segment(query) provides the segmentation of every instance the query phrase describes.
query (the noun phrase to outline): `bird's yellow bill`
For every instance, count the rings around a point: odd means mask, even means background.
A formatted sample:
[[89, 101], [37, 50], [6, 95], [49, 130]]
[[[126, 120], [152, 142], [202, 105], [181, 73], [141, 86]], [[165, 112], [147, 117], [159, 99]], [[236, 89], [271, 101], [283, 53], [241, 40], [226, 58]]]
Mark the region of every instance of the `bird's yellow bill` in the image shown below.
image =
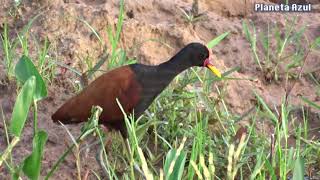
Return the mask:
[[219, 70], [217, 68], [210, 64], [207, 65], [207, 66], [217, 77], [221, 78], [221, 74]]

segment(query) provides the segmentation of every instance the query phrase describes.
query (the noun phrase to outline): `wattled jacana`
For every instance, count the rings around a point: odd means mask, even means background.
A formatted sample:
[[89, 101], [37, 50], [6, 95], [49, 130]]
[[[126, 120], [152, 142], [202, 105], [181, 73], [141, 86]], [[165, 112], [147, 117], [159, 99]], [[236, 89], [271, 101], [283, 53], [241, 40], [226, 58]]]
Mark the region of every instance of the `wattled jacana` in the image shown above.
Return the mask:
[[133, 112], [135, 117], [139, 117], [149, 106], [152, 102], [168, 85], [178, 74], [187, 69], [194, 66], [205, 67], [209, 68], [213, 73], [220, 77], [221, 75], [219, 71], [213, 66], [209, 60], [209, 51], [207, 47], [199, 43], [190, 43], [169, 60], [159, 65], [154, 66], [139, 64], [133, 64], [120, 67], [110, 71], [100, 76], [90, 84], [77, 95], [73, 97], [66, 102], [51, 116], [54, 121], [60, 121], [65, 124], [76, 123], [87, 121], [90, 116], [90, 111], [93, 105], [97, 105], [103, 108], [103, 111], [98, 122], [109, 128], [120, 130], [122, 136], [126, 137], [126, 127], [123, 115], [116, 101], [116, 97], [119, 100], [125, 112], [129, 114]]

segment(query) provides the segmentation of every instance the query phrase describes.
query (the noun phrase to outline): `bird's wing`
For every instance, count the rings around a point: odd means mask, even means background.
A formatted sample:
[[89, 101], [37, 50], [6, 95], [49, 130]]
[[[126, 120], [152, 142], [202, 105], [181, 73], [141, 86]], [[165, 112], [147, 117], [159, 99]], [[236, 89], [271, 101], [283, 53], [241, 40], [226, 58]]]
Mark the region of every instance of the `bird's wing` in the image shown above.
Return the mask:
[[139, 84], [135, 79], [135, 75], [129, 66], [123, 66], [104, 74], [98, 78], [94, 81], [80, 93], [70, 99], [64, 104], [53, 114], [52, 119], [55, 121], [59, 120], [64, 123], [75, 123], [85, 121], [89, 118], [91, 109], [93, 105], [98, 105], [102, 107], [103, 111], [100, 117], [100, 123], [115, 123], [123, 120], [123, 114], [120, 109], [116, 101], [117, 97], [122, 106], [126, 113], [131, 113], [131, 112], [137, 104], [140, 98], [141, 88]]

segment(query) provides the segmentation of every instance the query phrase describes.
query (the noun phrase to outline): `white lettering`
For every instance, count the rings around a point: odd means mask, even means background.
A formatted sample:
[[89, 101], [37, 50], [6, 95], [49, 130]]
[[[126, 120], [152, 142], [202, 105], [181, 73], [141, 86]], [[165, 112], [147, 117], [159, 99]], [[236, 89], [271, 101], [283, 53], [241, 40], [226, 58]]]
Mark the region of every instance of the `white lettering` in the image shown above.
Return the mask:
[[291, 7], [291, 11], [297, 11], [297, 4], [292, 4]]
[[289, 5], [285, 5], [284, 8], [285, 11], [288, 12], [290, 11], [290, 6]]
[[311, 12], [312, 10], [312, 5], [310, 4], [290, 4], [292, 5], [284, 4], [271, 4], [255, 3], [254, 8], [255, 11], [258, 12]]
[[[255, 11], [259, 11], [258, 9], [260, 9], [261, 6], [262, 5], [257, 3], [255, 4]], [[261, 11], [261, 10], [260, 10]]]

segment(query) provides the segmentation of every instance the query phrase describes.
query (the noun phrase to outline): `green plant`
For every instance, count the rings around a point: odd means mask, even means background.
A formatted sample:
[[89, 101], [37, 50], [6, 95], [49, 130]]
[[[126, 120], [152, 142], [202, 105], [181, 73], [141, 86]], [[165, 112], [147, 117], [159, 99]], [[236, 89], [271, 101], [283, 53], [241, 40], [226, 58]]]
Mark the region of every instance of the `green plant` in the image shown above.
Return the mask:
[[14, 74], [14, 61], [13, 63], [14, 55], [13, 53], [14, 43], [10, 41], [9, 32], [8, 24], [6, 23], [4, 23], [4, 31], [1, 35], [2, 44], [4, 55], [4, 64], [6, 69], [6, 73], [9, 79], [12, 79]]
[[17, 64], [15, 68], [15, 75], [20, 82], [23, 86], [17, 98], [13, 111], [9, 131], [13, 136], [12, 140], [5, 151], [0, 158], [0, 166], [6, 159], [11, 153], [14, 147], [20, 140], [30, 107], [33, 106], [34, 112], [34, 125], [33, 150], [31, 154], [15, 169], [8, 163], [6, 163], [9, 168], [13, 173], [13, 178], [18, 178], [21, 170], [31, 179], [38, 179], [40, 173], [41, 167], [41, 161], [43, 154], [44, 147], [47, 140], [47, 136], [46, 131], [38, 130], [37, 107], [37, 102], [47, 96], [46, 86], [42, 78], [34, 65], [30, 59], [26, 56], [22, 56]]
[[[271, 26], [268, 22], [267, 29], [258, 34], [256, 31], [256, 28], [253, 22], [248, 23], [245, 21], [243, 21], [243, 29], [245, 36], [249, 43], [253, 54], [253, 57], [261, 72], [264, 74], [267, 81], [292, 78], [298, 78], [297, 68], [303, 67], [305, 60], [309, 53], [310, 49], [309, 42], [304, 35], [305, 29], [306, 31], [306, 26], [303, 26], [299, 29], [295, 31], [294, 28], [297, 23], [297, 19], [293, 18], [292, 20], [286, 20], [286, 24], [283, 30], [279, 28], [277, 24]], [[302, 43], [306, 42], [307, 46]], [[262, 47], [260, 49], [257, 47]]]
[[[84, 125], [81, 129], [81, 133], [76, 139], [71, 136], [73, 140], [73, 144], [67, 148], [67, 149], [60, 157], [52, 167], [46, 176], [45, 179], [49, 179], [54, 173], [62, 162], [63, 162], [67, 155], [71, 152], [74, 147], [79, 146], [79, 142], [83, 140], [88, 136], [95, 132], [99, 134], [100, 134], [100, 129], [99, 131], [98, 125], [99, 117], [102, 111], [102, 109], [101, 108], [97, 106], [98, 107], [92, 107], [91, 113], [91, 117], [90, 118]], [[79, 161], [79, 159], [76, 160]], [[78, 171], [79, 173], [79, 168]]]
[[[99, 115], [102, 109], [98, 107], [93, 107], [91, 119], [81, 127], [80, 136], [75, 137], [63, 125], [73, 142], [51, 167], [45, 178], [50, 179], [59, 168], [66, 157], [74, 148], [77, 178], [82, 178], [81, 160], [82, 150], [88, 147], [82, 147], [82, 142], [90, 135], [95, 134], [101, 146], [98, 160], [108, 179], [135, 179], [139, 178], [152, 179], [303, 179], [307, 175], [307, 170], [315, 168], [315, 176], [319, 162], [320, 143], [318, 139], [312, 137], [309, 111], [302, 107], [302, 120], [292, 112], [293, 108], [288, 99], [290, 92], [294, 85], [286, 88], [286, 93], [280, 106], [271, 108], [259, 94], [254, 91], [256, 104], [243, 114], [236, 114], [231, 111], [225, 97], [227, 89], [228, 81], [245, 80], [240, 78], [229, 76], [240, 67], [234, 67], [223, 73], [222, 78], [215, 77], [207, 71], [193, 68], [178, 76], [161, 95], [154, 102], [143, 116], [138, 119], [124, 113], [128, 134], [128, 140], [118, 141], [121, 137], [112, 133], [104, 135], [100, 129], [98, 123]], [[0, 154], [0, 165], [6, 166], [13, 180], [22, 178], [22, 171], [29, 179], [40, 179], [41, 161], [47, 138], [47, 134], [38, 128], [37, 108], [38, 102], [47, 96], [46, 86], [54, 76], [52, 72], [56, 64], [67, 68], [75, 73], [81, 81], [82, 89], [106, 61], [107, 69], [114, 68], [120, 65], [134, 63], [134, 59], [129, 59], [120, 42], [124, 15], [124, 1], [121, 1], [119, 18], [115, 27], [109, 25], [107, 30], [110, 47], [108, 52], [103, 40], [98, 33], [87, 21], [80, 19], [92, 32], [100, 43], [103, 53], [97, 63], [93, 63], [90, 54], [84, 58], [87, 70], [78, 70], [54, 61], [48, 54], [52, 49], [52, 45], [47, 38], [42, 45], [36, 44], [37, 40], [26, 30], [19, 33], [17, 39], [10, 39], [8, 26], [1, 35], [5, 66], [8, 74], [10, 68], [10, 78], [17, 77], [19, 91], [13, 111], [9, 128], [3, 112], [1, 112], [7, 145], [6, 149]], [[306, 40], [304, 34], [306, 27], [302, 27], [296, 31], [293, 22], [289, 21], [284, 29], [268, 24], [265, 31], [260, 33], [253, 23], [249, 25], [245, 21], [243, 25], [256, 63], [260, 70], [265, 73], [271, 73], [272, 79], [280, 79], [284, 72], [286, 79], [294, 78], [295, 82], [305, 74], [310, 74], [312, 80], [319, 89], [319, 82], [312, 72], [297, 71], [298, 67], [302, 69], [309, 53], [315, 52], [320, 45], [320, 36], [313, 41]], [[34, 131], [32, 152], [20, 162], [16, 163], [13, 151], [24, 134], [23, 130], [30, 108], [34, 111], [33, 127]], [[210, 50], [230, 33], [226, 32], [209, 42], [207, 45]], [[307, 105], [316, 109], [320, 109], [318, 104], [303, 96], [301, 98]], [[104, 145], [106, 138], [119, 138], [114, 140], [110, 149], [106, 150]], [[17, 54], [16, 49], [20, 45], [24, 55], [15, 63]], [[105, 178], [92, 169], [87, 169], [98, 179]], [[32, 52], [31, 43], [37, 45], [36, 53]], [[37, 54], [37, 58], [30, 58], [26, 55]], [[150, 41], [164, 42], [152, 39], [141, 42]], [[198, 13], [194, 5], [193, 12]], [[31, 27], [31, 22], [25, 27]], [[296, 50], [291, 52], [291, 46]]]
[[111, 45], [111, 54], [110, 58], [108, 62], [108, 69], [111, 69], [116, 67], [120, 65], [129, 64], [136, 62], [135, 60], [124, 61], [126, 60], [126, 54], [124, 50], [118, 48], [120, 39], [120, 35], [122, 30], [124, 15], [124, 0], [120, 0], [120, 7], [117, 24], [116, 24], [114, 29], [111, 25], [108, 26], [106, 30], [108, 37], [109, 42]]
[[192, 24], [204, 18], [204, 14], [199, 13], [199, 11], [198, 0], [193, 0], [192, 7], [190, 11], [187, 11], [181, 8], [180, 9], [183, 14], [186, 21], [187, 22], [191, 24]]
[[[25, 56], [29, 56], [29, 35], [30, 37], [29, 31], [33, 23], [38, 17], [42, 15], [42, 13], [39, 13], [30, 20], [23, 28], [21, 32], [17, 33], [17, 37], [11, 39], [8, 24], [4, 22], [4, 28], [3, 32], [0, 37], [1, 37], [2, 44], [4, 55], [4, 63], [6, 70], [6, 75], [8, 76], [9, 80], [13, 79], [15, 75], [14, 71], [15, 63], [17, 62], [13, 61], [18, 57], [16, 57], [17, 53], [15, 52], [19, 46], [17, 45], [20, 45]], [[47, 61], [48, 58], [45, 57], [47, 56], [49, 49], [49, 44], [47, 39], [45, 39], [44, 46], [42, 49], [38, 47], [38, 61], [36, 65], [39, 70], [39, 71], [42, 76], [43, 77], [49, 81], [54, 77], [53, 73], [55, 65], [51, 62], [53, 61]]]

